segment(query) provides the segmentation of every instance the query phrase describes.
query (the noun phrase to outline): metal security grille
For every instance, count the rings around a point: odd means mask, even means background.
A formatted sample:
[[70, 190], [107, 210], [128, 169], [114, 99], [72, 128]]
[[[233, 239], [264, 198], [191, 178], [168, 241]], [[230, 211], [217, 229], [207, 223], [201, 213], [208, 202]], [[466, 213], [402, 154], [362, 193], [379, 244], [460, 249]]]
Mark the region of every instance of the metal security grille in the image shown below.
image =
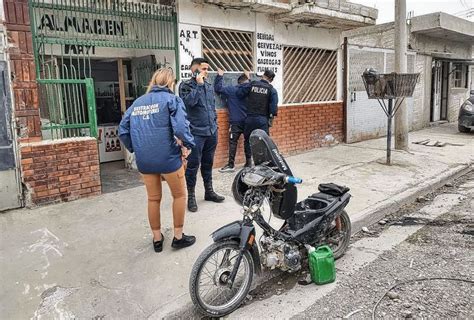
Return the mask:
[[[176, 59], [178, 62], [177, 33], [177, 17], [175, 7], [157, 4], [123, 0], [29, 0], [29, 11], [35, 56], [36, 76], [38, 80], [39, 96], [43, 135], [48, 131], [47, 138], [58, 138], [76, 136], [93, 135], [97, 132], [96, 127], [94, 86], [91, 74], [91, 60], [98, 51], [124, 49], [174, 50]], [[146, 68], [147, 74], [140, 74], [149, 80], [156, 67]], [[93, 109], [94, 116], [90, 116]]]
[[32, 23], [34, 27], [35, 35], [40, 42], [45, 44], [80, 45], [107, 47], [174, 50], [176, 37], [175, 22], [176, 17], [174, 7], [120, 0], [29, 0], [32, 11]]
[[283, 75], [284, 83], [284, 103], [298, 103], [336, 100], [337, 80], [337, 52], [335, 51], [311, 48], [295, 47], [284, 47], [283, 55], [284, 65]]
[[88, 136], [97, 137], [97, 132], [95, 100], [93, 80], [89, 78], [84, 79], [38, 79], [40, 105], [42, 105], [42, 118], [47, 120], [42, 122], [43, 136], [44, 139], [58, 139], [77, 136]]
[[253, 51], [253, 33], [247, 32], [202, 28], [202, 35], [203, 57], [210, 61], [210, 66], [211, 70], [215, 71], [219, 68], [228, 71], [240, 72], [246, 70], [250, 71], [254, 70]]

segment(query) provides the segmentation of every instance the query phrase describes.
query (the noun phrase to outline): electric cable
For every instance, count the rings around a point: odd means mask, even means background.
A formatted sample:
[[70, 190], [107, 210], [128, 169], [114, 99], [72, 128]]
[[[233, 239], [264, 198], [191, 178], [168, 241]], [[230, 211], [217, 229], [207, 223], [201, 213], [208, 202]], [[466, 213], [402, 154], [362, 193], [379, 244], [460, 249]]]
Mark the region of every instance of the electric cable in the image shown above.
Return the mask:
[[377, 302], [372, 311], [372, 315], [371, 316], [372, 320], [373, 320], [377, 319], [375, 318], [376, 310], [383, 299], [390, 291], [397, 287], [401, 285], [416, 282], [418, 282], [436, 280], [443, 280], [456, 281], [469, 283], [474, 284], [474, 280], [464, 279], [459, 278], [441, 277], [424, 277], [426, 278], [412, 279], [400, 282], [394, 285], [387, 290], [384, 294]]

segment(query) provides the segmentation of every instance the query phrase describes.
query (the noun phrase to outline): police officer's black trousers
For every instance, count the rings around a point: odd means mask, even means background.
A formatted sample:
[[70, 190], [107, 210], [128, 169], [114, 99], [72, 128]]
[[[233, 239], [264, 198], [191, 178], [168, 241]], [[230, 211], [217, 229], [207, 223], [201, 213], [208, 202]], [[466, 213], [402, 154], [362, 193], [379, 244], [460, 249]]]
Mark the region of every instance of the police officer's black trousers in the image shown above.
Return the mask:
[[[229, 133], [229, 160], [228, 164], [232, 166], [234, 166], [236, 153], [237, 152], [238, 142], [240, 138], [240, 136], [244, 134], [245, 124], [245, 122], [240, 123], [230, 124]], [[245, 149], [245, 155], [246, 159], [250, 159], [251, 155], [249, 150]]]
[[268, 135], [269, 133], [269, 129], [268, 118], [264, 116], [258, 116], [250, 115], [246, 118], [244, 132], [244, 137], [245, 139], [244, 144], [245, 154], [251, 154], [250, 144], [249, 139], [251, 134], [253, 130], [259, 129], [264, 130]]
[[204, 184], [212, 182], [212, 172], [214, 156], [218, 141], [217, 132], [211, 136], [194, 136], [195, 142], [195, 147], [191, 149], [191, 154], [189, 155], [188, 160], [187, 168], [185, 173], [187, 188], [194, 190], [196, 183], [197, 175], [200, 166], [201, 172]]

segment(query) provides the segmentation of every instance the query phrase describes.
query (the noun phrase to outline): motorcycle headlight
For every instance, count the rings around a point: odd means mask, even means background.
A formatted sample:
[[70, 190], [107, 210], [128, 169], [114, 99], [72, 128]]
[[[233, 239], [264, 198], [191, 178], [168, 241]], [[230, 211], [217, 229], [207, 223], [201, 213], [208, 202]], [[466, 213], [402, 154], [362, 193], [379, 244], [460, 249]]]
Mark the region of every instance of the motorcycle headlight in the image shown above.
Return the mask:
[[464, 110], [468, 111], [469, 112], [474, 112], [474, 108], [472, 103], [470, 101], [466, 101], [463, 105]]
[[242, 179], [244, 183], [250, 186], [259, 186], [264, 182], [265, 178], [260, 175], [259, 175], [255, 173], [249, 172], [245, 174]]

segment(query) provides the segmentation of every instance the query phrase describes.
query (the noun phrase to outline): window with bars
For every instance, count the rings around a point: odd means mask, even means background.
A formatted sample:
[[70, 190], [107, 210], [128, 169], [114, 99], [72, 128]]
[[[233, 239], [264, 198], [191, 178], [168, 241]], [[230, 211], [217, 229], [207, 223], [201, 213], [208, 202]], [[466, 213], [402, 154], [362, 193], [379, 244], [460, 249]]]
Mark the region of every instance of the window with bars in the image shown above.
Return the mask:
[[284, 103], [298, 103], [324, 101], [332, 101], [336, 100], [337, 81], [337, 51], [303, 47], [285, 46], [283, 53], [284, 67], [283, 71], [284, 91]]
[[468, 65], [459, 63], [454, 63], [453, 66], [453, 82], [454, 88], [467, 88], [468, 78]]
[[210, 70], [215, 71], [219, 68], [228, 71], [241, 72], [245, 70], [252, 71], [254, 70], [253, 48], [253, 34], [250, 32], [246, 32], [230, 30], [226, 30], [207, 28], [202, 28], [202, 37], [203, 57], [210, 61]]

